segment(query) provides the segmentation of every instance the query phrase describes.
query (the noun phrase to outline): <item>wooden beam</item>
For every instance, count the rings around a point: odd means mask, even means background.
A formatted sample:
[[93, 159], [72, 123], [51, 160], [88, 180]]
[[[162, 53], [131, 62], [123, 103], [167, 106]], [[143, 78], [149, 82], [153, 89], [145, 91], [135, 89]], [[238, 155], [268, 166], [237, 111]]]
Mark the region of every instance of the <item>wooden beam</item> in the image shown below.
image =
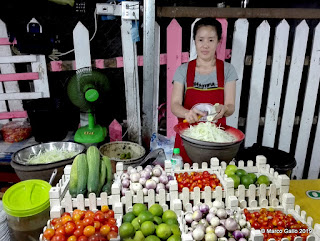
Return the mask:
[[161, 17], [178, 18], [182, 17], [197, 18], [211, 17], [220, 18], [261, 18], [266, 19], [270, 18], [281, 19], [320, 19], [320, 9], [291, 8], [226, 8], [204, 7], [157, 7], [157, 17]]

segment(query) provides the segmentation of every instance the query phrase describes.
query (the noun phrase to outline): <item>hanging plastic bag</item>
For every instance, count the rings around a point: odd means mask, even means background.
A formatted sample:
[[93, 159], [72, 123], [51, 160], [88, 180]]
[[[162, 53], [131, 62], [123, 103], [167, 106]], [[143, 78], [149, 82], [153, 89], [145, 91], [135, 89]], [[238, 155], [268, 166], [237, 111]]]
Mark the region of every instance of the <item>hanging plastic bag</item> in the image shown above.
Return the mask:
[[151, 135], [150, 146], [150, 151], [152, 151], [156, 149], [161, 148], [164, 150], [166, 157], [167, 160], [171, 160], [170, 159], [173, 153], [174, 143], [175, 143], [175, 139], [174, 137], [168, 138], [167, 137], [157, 133], [153, 133], [152, 137]]
[[70, 5], [72, 8], [74, 5], [74, 0], [48, 0], [57, 4], [64, 5]]

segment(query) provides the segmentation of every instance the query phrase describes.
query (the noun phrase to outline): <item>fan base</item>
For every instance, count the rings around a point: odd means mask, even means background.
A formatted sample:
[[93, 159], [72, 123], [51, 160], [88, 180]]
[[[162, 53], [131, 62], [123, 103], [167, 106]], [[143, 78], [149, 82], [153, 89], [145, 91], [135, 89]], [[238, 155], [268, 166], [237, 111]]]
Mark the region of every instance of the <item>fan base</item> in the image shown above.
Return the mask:
[[86, 126], [80, 127], [76, 132], [74, 137], [74, 141], [80, 143], [97, 143], [101, 142], [105, 140], [107, 134], [107, 130], [106, 127], [103, 127], [99, 125], [94, 125], [93, 128], [89, 128], [89, 127], [87, 124]]

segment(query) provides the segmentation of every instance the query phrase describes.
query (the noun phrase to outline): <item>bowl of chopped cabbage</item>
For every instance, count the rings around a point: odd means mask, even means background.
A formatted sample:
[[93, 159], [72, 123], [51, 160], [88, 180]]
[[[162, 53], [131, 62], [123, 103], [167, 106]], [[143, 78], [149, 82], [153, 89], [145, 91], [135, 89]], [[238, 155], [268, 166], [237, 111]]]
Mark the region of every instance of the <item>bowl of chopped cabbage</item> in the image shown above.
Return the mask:
[[86, 148], [83, 144], [71, 142], [65, 142], [51, 142], [38, 144], [30, 146], [24, 148], [19, 150], [12, 155], [11, 165], [14, 169], [20, 180], [39, 179], [49, 181], [51, 175], [56, 167], [58, 171], [53, 184], [54, 186], [63, 174], [63, 170], [66, 165], [71, 164], [76, 156], [81, 153], [85, 152]]
[[174, 128], [175, 132], [181, 136], [185, 150], [192, 161], [196, 163], [200, 163], [205, 162], [210, 163], [210, 159], [213, 157], [217, 157], [220, 161], [224, 161], [228, 163], [235, 157], [243, 140], [245, 136], [243, 132], [237, 129], [227, 125], [223, 126], [218, 126], [211, 122], [198, 122], [193, 124], [185, 123], [181, 123], [177, 124]]

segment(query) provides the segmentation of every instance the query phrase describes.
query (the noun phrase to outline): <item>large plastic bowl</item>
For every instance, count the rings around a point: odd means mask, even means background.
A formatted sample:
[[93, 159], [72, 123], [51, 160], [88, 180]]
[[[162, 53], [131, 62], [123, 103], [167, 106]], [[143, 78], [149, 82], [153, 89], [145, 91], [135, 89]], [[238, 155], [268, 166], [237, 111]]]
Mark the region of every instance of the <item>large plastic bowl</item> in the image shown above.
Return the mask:
[[[175, 132], [181, 136], [185, 150], [188, 155], [193, 162], [201, 164], [201, 163], [206, 162], [210, 165], [210, 159], [213, 157], [217, 157], [220, 161], [224, 161], [228, 163], [235, 157], [239, 149], [240, 145], [244, 139], [245, 136], [243, 132], [235, 128], [226, 125], [222, 126], [226, 132], [234, 136], [236, 140], [233, 142], [226, 142], [222, 143], [202, 141], [191, 138], [184, 135], [184, 131], [190, 127], [189, 123], [178, 123], [174, 128]], [[197, 125], [199, 122], [191, 124], [192, 125]]]
[[57, 167], [57, 174], [52, 184], [55, 185], [60, 179], [63, 174], [63, 170], [65, 166], [71, 164], [76, 156], [76, 155], [71, 158], [51, 163], [43, 164], [29, 164], [25, 161], [32, 155], [37, 154], [41, 151], [47, 150], [51, 150], [54, 148], [63, 150], [74, 151], [81, 153], [85, 152], [86, 148], [83, 144], [71, 142], [47, 142], [49, 143], [36, 144], [19, 150], [12, 155], [11, 165], [14, 169], [16, 173], [20, 180], [39, 179], [46, 181], [49, 181], [53, 172]]

